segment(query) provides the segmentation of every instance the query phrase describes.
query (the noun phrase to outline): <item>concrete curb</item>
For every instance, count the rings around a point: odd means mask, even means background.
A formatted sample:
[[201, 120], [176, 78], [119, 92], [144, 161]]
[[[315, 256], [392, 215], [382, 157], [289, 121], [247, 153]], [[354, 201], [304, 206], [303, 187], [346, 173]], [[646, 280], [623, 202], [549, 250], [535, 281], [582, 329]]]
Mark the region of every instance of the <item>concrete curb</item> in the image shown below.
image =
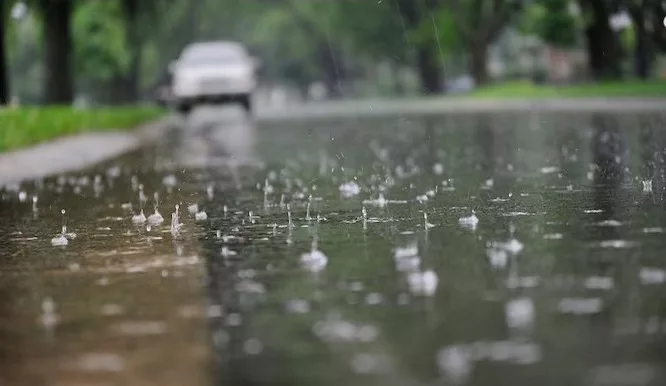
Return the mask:
[[585, 98], [521, 99], [478, 99], [434, 98], [432, 99], [398, 100], [369, 100], [326, 102], [312, 102], [296, 105], [266, 108], [257, 111], [257, 120], [265, 121], [317, 120], [335, 118], [366, 118], [388, 116], [410, 117], [417, 116], [431, 116], [447, 114], [520, 113], [538, 113], [555, 112], [578, 113], [661, 113], [666, 112], [666, 99], [660, 98]]
[[0, 154], [0, 187], [16, 185], [23, 181], [37, 179], [84, 168], [94, 164], [99, 163], [136, 149], [147, 143], [154, 142], [168, 129], [175, 123], [173, 116], [167, 116], [141, 125], [133, 131], [125, 132], [91, 132], [59, 139], [27, 148]]

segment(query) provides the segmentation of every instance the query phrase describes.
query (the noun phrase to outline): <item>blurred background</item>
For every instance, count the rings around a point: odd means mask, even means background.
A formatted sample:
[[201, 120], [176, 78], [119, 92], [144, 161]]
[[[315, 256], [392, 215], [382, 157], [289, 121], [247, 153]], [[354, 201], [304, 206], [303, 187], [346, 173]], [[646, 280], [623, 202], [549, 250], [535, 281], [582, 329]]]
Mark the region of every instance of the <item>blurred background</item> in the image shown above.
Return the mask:
[[[370, 97], [390, 97], [467, 92], [493, 84], [498, 97], [538, 85], [565, 85], [613, 82], [626, 93], [638, 84], [634, 80], [663, 79], [666, 75], [664, 56], [666, 48], [666, 6], [662, 0], [236, 0], [13, 0], [2, 0], [0, 80], [0, 102], [28, 104], [123, 104], [154, 100], [159, 87], [169, 83], [168, 65], [188, 42], [207, 40], [234, 40], [244, 43], [263, 63], [257, 100], [267, 104], [296, 103], [305, 100]], [[645, 90], [636, 93], [662, 92]]]
[[[510, 385], [665, 386], [666, 266], [663, 257], [666, 223], [666, 0], [0, 0], [0, 355], [0, 385], [408, 385]], [[252, 100], [236, 109], [199, 106], [173, 114], [156, 103], [168, 101], [172, 73], [178, 90], [184, 48], [192, 43], [219, 40], [241, 42], [252, 58]], [[191, 98], [220, 79], [195, 79]], [[189, 72], [203, 78], [205, 64]], [[259, 62], [257, 92], [253, 72]]]

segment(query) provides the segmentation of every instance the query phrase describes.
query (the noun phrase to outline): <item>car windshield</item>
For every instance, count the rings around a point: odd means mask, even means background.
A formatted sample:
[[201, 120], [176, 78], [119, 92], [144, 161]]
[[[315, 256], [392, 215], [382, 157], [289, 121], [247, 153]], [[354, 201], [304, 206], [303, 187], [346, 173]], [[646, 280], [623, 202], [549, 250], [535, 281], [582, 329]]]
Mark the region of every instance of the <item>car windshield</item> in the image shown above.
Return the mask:
[[204, 65], [212, 63], [240, 63], [246, 60], [246, 56], [241, 48], [233, 46], [201, 45], [203, 46], [194, 46], [183, 52], [181, 62], [190, 65]]
[[189, 65], [204, 65], [213, 63], [218, 64], [222, 63], [229, 64], [243, 63], [246, 59], [244, 57], [232, 55], [206, 55], [208, 56], [203, 56], [187, 57], [183, 58], [182, 63]]

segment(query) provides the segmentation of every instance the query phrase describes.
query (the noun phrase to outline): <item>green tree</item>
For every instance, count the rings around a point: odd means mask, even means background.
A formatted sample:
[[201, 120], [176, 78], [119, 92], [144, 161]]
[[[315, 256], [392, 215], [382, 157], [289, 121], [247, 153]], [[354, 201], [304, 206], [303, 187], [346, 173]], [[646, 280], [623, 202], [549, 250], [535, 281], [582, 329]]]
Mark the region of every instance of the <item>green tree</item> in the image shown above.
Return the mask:
[[582, 13], [584, 24], [584, 32], [587, 48], [589, 67], [593, 78], [598, 80], [607, 79], [617, 79], [622, 77], [621, 64], [622, 52], [618, 34], [612, 29], [609, 21], [612, 13], [612, 5], [610, 0], [578, 0]]
[[408, 40], [416, 52], [416, 66], [419, 76], [421, 85], [422, 93], [427, 94], [432, 94], [441, 92], [443, 87], [443, 76], [441, 59], [435, 39], [423, 39], [422, 35], [411, 32], [420, 29], [426, 23], [432, 20], [433, 14], [439, 10], [440, 4], [439, 0], [426, 0], [422, 1], [410, 0], [395, 0], [398, 12], [401, 18], [403, 30], [410, 31], [408, 34]]
[[331, 12], [332, 23], [337, 26], [336, 33], [342, 33], [346, 40], [352, 43], [356, 51], [361, 52], [377, 60], [387, 60], [406, 61], [411, 50], [409, 39], [410, 32], [403, 28], [403, 23], [394, 2], [390, 1], [377, 2], [373, 1], [341, 0], [335, 2], [338, 6], [335, 12]]
[[11, 81], [11, 96], [17, 96], [22, 103], [41, 103], [43, 99], [43, 84], [44, 64], [42, 59], [42, 28], [39, 15], [27, 8], [19, 19], [11, 19], [6, 32], [6, 50], [9, 70], [8, 74]]
[[469, 54], [472, 75], [477, 85], [483, 85], [489, 82], [488, 63], [488, 48], [499, 36], [505, 27], [516, 18], [523, 6], [523, 0], [451, 0], [451, 8], [454, 13], [454, 19], [458, 28], [462, 41]]
[[658, 1], [653, 1], [651, 4], [653, 19], [657, 21], [657, 23], [662, 23], [662, 26], [657, 25], [657, 27], [653, 31], [653, 41], [658, 50], [662, 52], [666, 52], [666, 28], [662, 28], [663, 24], [666, 19], [666, 3]]
[[[316, 24], [307, 19], [307, 12], [300, 10], [294, 11], [294, 7], [274, 6], [257, 16], [256, 27], [250, 37], [250, 44], [257, 47], [265, 61], [270, 64], [265, 73], [267, 80], [277, 80], [284, 77], [305, 95], [309, 84], [316, 80], [322, 75], [321, 70], [312, 59], [316, 57], [315, 36], [319, 33], [313, 30]], [[299, 7], [298, 3], [289, 5]]]
[[[164, 12], [172, 7], [174, 2], [170, 0], [153, 0], [149, 1], [129, 0], [120, 0], [120, 2], [125, 30], [125, 44], [127, 48], [129, 62], [126, 72], [120, 82], [123, 86], [124, 90], [124, 99], [130, 102], [134, 102], [138, 100], [142, 93], [142, 69], [144, 66], [144, 52], [149, 39], [149, 35], [155, 32], [151, 29], [160, 22], [160, 17], [164, 17]], [[198, 24], [198, 20], [190, 18], [184, 21], [193, 29]], [[192, 3], [199, 3], [204, 0], [200, 0]]]
[[7, 57], [6, 36], [7, 27], [6, 24], [9, 11], [10, 2], [5, 0], [0, 0], [0, 74], [0, 106], [8, 104], [10, 91], [9, 87]]
[[35, 0], [37, 6], [42, 17], [44, 32], [43, 36], [45, 53], [45, 62], [44, 93], [45, 102], [49, 104], [71, 104], [74, 96], [73, 71], [73, 50], [72, 17], [75, 4], [73, 0]]
[[318, 78], [322, 78], [330, 97], [337, 98], [343, 94], [342, 82], [346, 79], [346, 66], [342, 44], [343, 35], [339, 31], [335, 22], [335, 14], [340, 11], [339, 4], [328, 2], [317, 3], [306, 0], [292, 0], [288, 11], [293, 15], [293, 20], [310, 41], [313, 62], [318, 68]]
[[[350, 48], [354, 61], [351, 65], [351, 72], [369, 77], [375, 75], [379, 64], [388, 65], [393, 71], [393, 85], [396, 92], [402, 94], [405, 89], [397, 70], [403, 67], [412, 65], [412, 59], [413, 47], [410, 43], [413, 31], [407, 29], [394, 1], [384, 1], [380, 2], [368, 1], [341, 0], [337, 3], [337, 12], [333, 13], [333, 23], [336, 27], [336, 35], [343, 37], [343, 44]], [[432, 25], [427, 37], [432, 38]]]
[[135, 101], [139, 99], [140, 89], [140, 73], [142, 54], [142, 32], [140, 29], [140, 25], [142, 13], [141, 5], [147, 5], [155, 4], [155, 1], [148, 2], [144, 1], [140, 2], [137, 0], [121, 0], [121, 6], [125, 28], [125, 41], [129, 54], [129, 64], [125, 78], [125, 90], [128, 101]]
[[652, 10], [648, 0], [635, 0], [626, 2], [628, 11], [631, 17], [634, 31], [635, 41], [634, 54], [635, 64], [634, 68], [636, 76], [642, 79], [648, 78], [651, 74], [651, 69], [654, 58], [654, 51], [652, 45], [650, 34], [648, 30], [648, 21], [650, 18], [649, 12]]
[[575, 16], [571, 13], [571, 0], [539, 0], [529, 5], [526, 10], [526, 16], [529, 24], [528, 31], [535, 33], [547, 43], [559, 47], [571, 47], [577, 43], [579, 30]]
[[248, 35], [248, 19], [244, 23], [237, 24], [237, 32], [244, 32], [242, 36], [247, 36], [246, 42], [260, 53], [268, 65], [265, 71], [265, 77], [270, 81], [285, 79], [305, 95], [311, 82], [320, 80], [324, 82], [331, 97], [341, 96], [343, 90], [342, 85], [349, 75], [349, 65], [346, 50], [350, 45], [349, 35], [340, 13], [343, 12], [343, 2], [314, 2], [307, 0], [287, 0], [269, 3], [259, 0], [254, 3], [254, 17], [249, 19], [252, 23], [251, 32]]
[[632, 20], [632, 24], [634, 39], [634, 72], [636, 76], [642, 79], [648, 79], [652, 74], [657, 50], [666, 50], [666, 29], [663, 24], [666, 13], [666, 5], [663, 1], [657, 0], [618, 0], [618, 8], [624, 8], [629, 14]]
[[[117, 2], [111, 1], [90, 1], [79, 5], [74, 13], [73, 22], [74, 54], [78, 77], [78, 82], [87, 92], [91, 92], [94, 97], [100, 98], [104, 101], [118, 101], [119, 88], [125, 85], [118, 84], [117, 80], [122, 74], [126, 73], [129, 65], [129, 58], [128, 51], [125, 45], [125, 32], [120, 8]], [[103, 90], [102, 94], [99, 90]]]
[[216, 7], [221, 9], [230, 4], [230, 0], [221, 1], [217, 0], [183, 1], [160, 0], [149, 8], [143, 8], [140, 22], [145, 29], [141, 29], [141, 52], [139, 81], [141, 89], [151, 89], [166, 78], [168, 73], [168, 64], [175, 59], [184, 46], [194, 40], [202, 37], [200, 19], [200, 15], [205, 14], [209, 17], [208, 21], [216, 21], [221, 25], [224, 19], [216, 19], [217, 14], [207, 7], [214, 1]]

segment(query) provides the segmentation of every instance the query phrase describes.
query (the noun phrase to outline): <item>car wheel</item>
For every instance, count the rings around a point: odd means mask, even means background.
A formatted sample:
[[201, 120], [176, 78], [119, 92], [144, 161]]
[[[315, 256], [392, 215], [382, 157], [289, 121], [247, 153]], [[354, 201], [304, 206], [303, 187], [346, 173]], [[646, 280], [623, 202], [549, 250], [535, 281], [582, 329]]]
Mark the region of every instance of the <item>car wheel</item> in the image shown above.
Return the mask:
[[243, 108], [248, 114], [252, 114], [252, 103], [251, 98], [249, 95], [245, 95], [241, 97], [240, 97], [239, 101]]
[[182, 103], [184, 104], [178, 104], [176, 108], [179, 113], [186, 115], [190, 113], [192, 109], [193, 106], [192, 105], [187, 103]]

